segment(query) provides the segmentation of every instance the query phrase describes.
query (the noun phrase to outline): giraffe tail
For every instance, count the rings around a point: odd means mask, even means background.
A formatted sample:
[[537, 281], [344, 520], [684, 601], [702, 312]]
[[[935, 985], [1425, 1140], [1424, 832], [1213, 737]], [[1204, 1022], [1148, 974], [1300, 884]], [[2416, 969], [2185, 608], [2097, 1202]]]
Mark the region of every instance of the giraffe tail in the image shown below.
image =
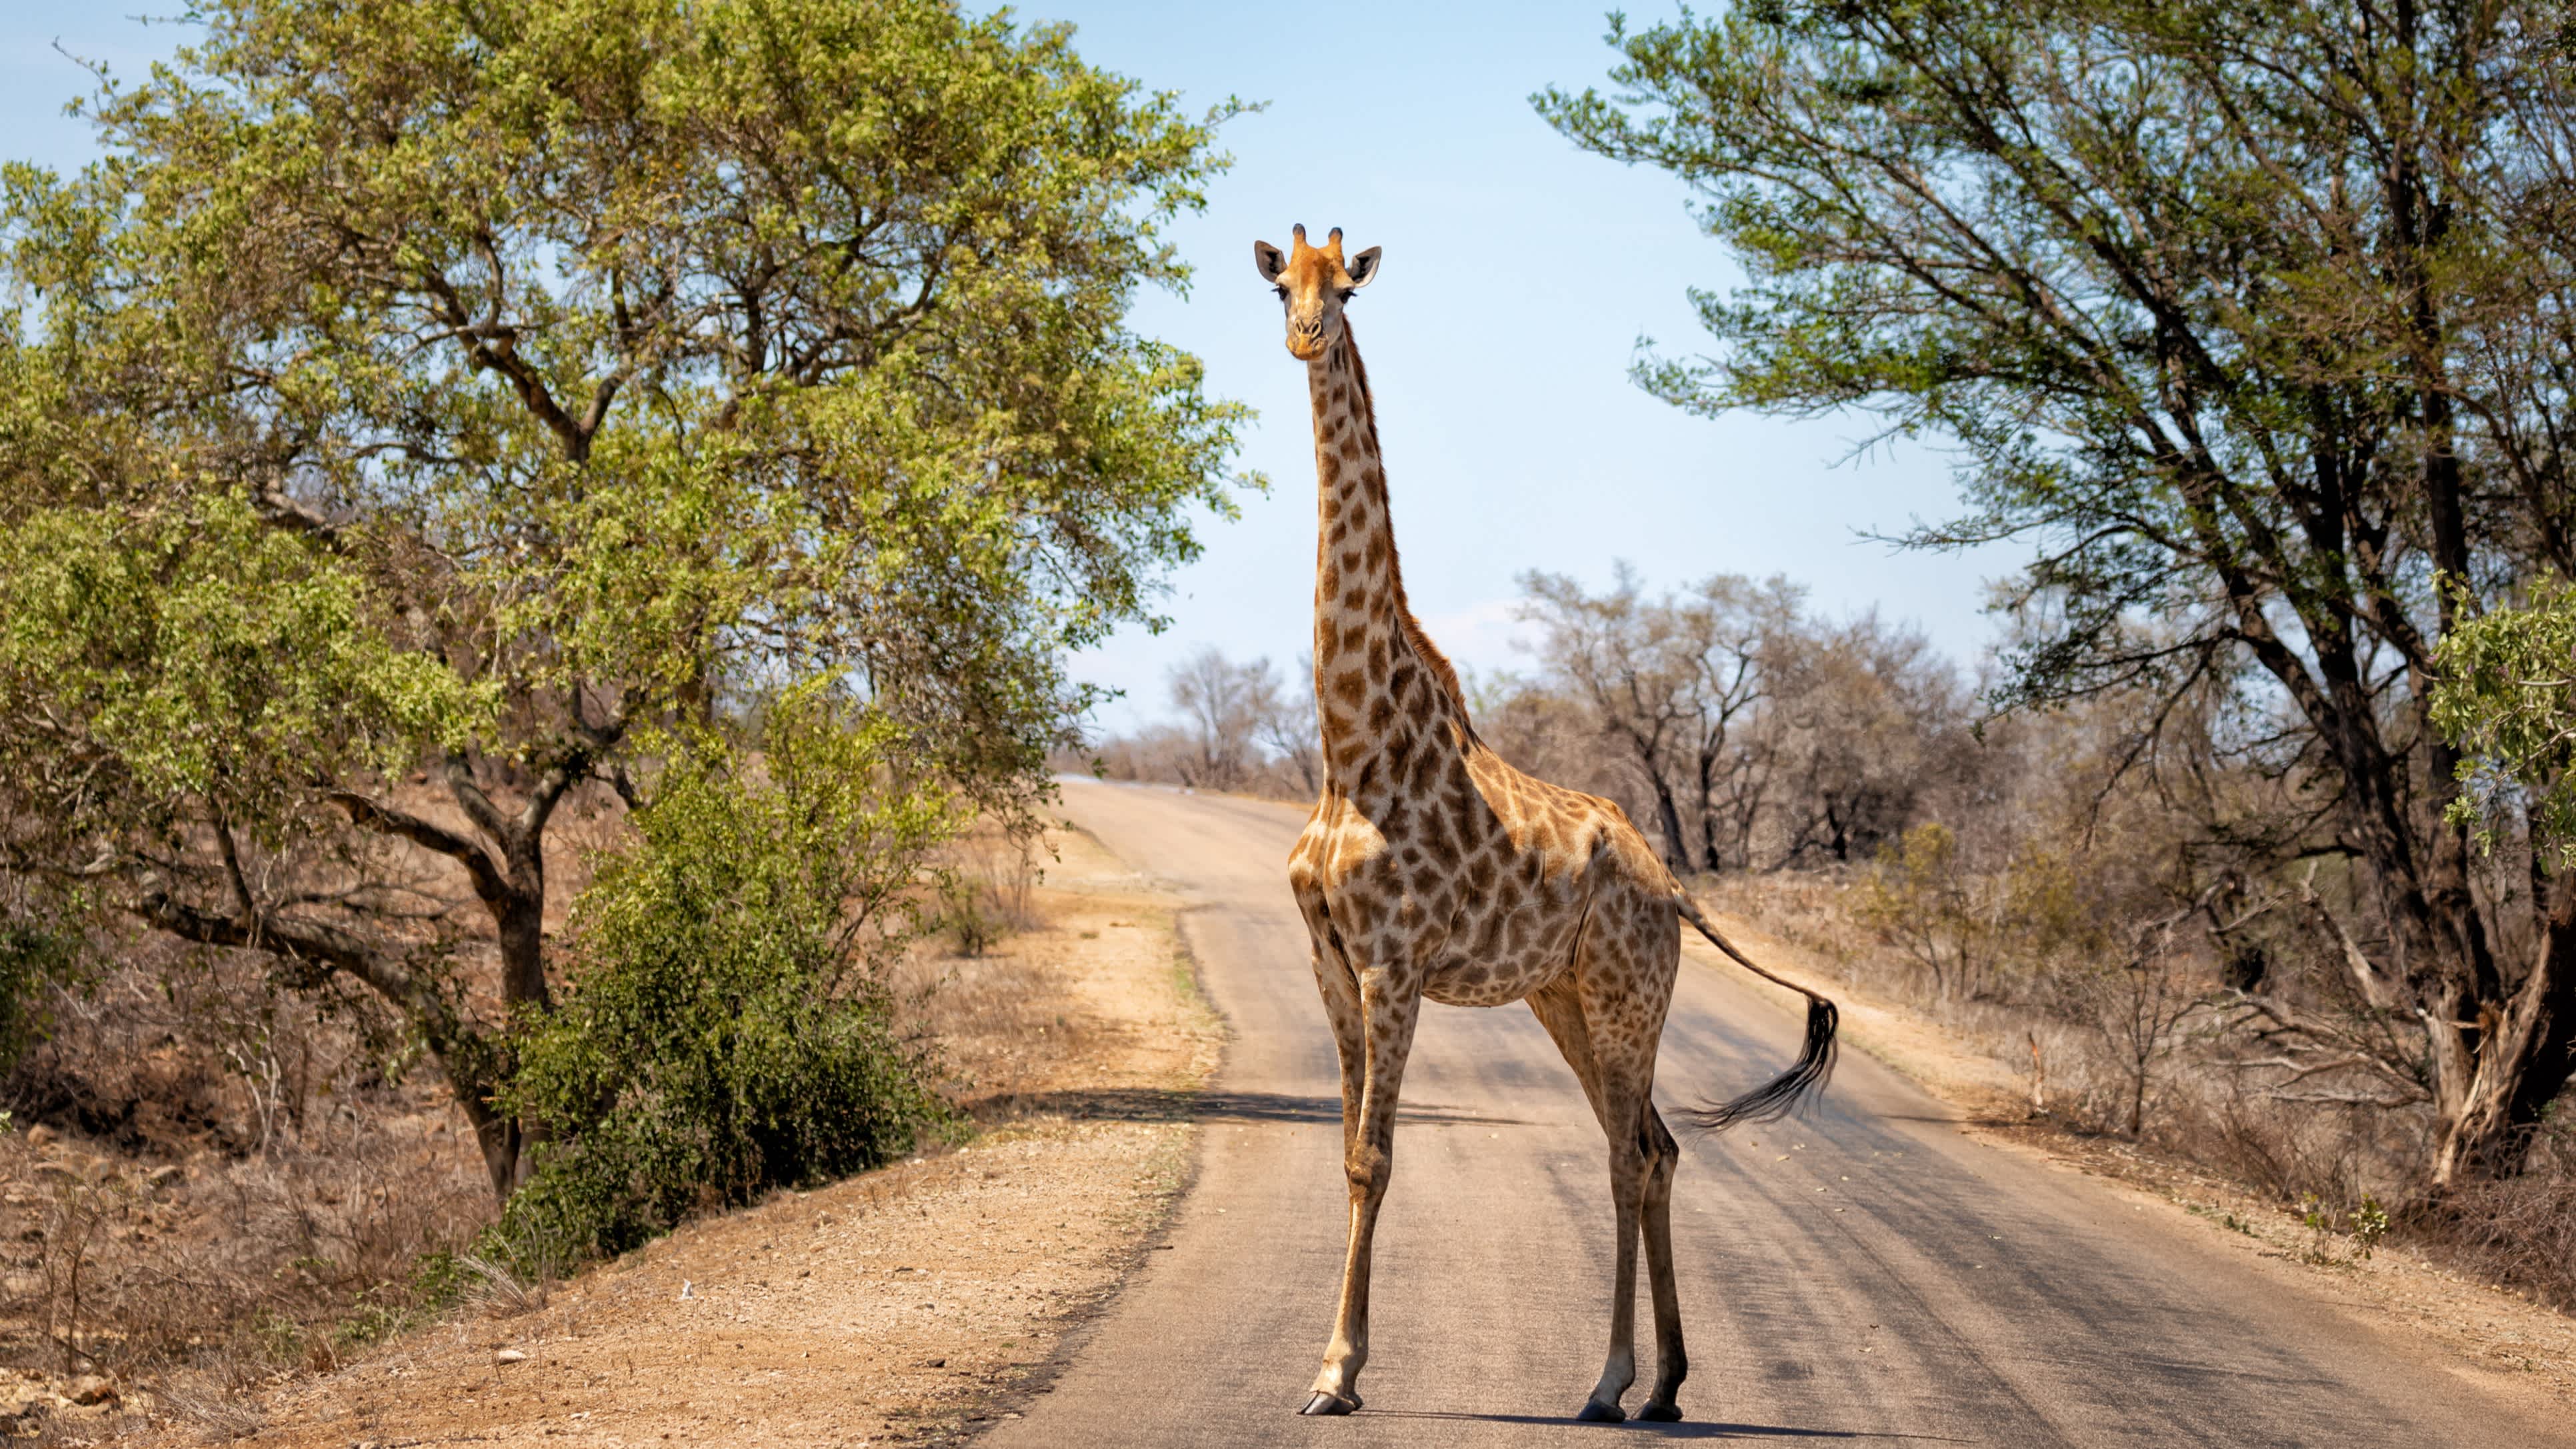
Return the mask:
[[1785, 1117], [1828, 1084], [1837, 1056], [1838, 1007], [1830, 999], [1757, 965], [1716, 929], [1677, 882], [1673, 893], [1679, 912], [1725, 955], [1754, 974], [1805, 996], [1808, 1002], [1804, 1039], [1798, 1058], [1789, 1069], [1775, 1079], [1736, 1098], [1682, 1112], [1685, 1123], [1703, 1132], [1718, 1132], [1740, 1123], [1764, 1123]]

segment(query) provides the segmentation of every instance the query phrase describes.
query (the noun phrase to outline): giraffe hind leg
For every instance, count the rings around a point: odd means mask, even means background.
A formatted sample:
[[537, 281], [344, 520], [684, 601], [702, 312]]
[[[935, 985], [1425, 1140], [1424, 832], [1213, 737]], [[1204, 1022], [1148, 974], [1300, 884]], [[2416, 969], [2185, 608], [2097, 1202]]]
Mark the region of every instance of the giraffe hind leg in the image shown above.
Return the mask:
[[1671, 1194], [1680, 1147], [1649, 1099], [1645, 1105], [1642, 1143], [1647, 1159], [1641, 1204], [1643, 1232], [1656, 1328], [1657, 1372], [1649, 1399], [1636, 1416], [1644, 1421], [1673, 1422], [1682, 1419], [1676, 1396], [1688, 1370], [1680, 1317], [1670, 1215]]
[[1616, 1239], [1611, 1340], [1601, 1379], [1579, 1418], [1609, 1422], [1624, 1417], [1618, 1401], [1635, 1380], [1635, 1270], [1640, 1237], [1645, 1245], [1654, 1311], [1658, 1357], [1654, 1388], [1639, 1416], [1668, 1423], [1681, 1417], [1676, 1396], [1686, 1369], [1668, 1208], [1679, 1148], [1651, 1102], [1657, 1049], [1679, 960], [1675, 928], [1642, 901], [1624, 909], [1600, 909], [1591, 917], [1578, 948], [1573, 983], [1581, 1034], [1594, 1082], [1588, 1092], [1607, 1139]]
[[[1586, 1017], [1579, 983], [1571, 974], [1528, 997], [1532, 1009], [1574, 1071], [1604, 1131], [1609, 1147], [1617, 1244], [1611, 1341], [1601, 1377], [1576, 1417], [1581, 1422], [1620, 1422], [1626, 1418], [1619, 1401], [1634, 1380], [1634, 1273], [1640, 1222], [1650, 1181], [1635, 1092], [1624, 1082], [1631, 1074], [1603, 1060], [1603, 1046]], [[1671, 1296], [1660, 1281], [1657, 1292], [1659, 1348], [1679, 1340], [1665, 1337], [1666, 1321], [1662, 1308]], [[1660, 1393], [1651, 1410], [1669, 1398]], [[1658, 1389], [1666, 1387], [1659, 1371]], [[1677, 1305], [1671, 1321], [1677, 1326]]]

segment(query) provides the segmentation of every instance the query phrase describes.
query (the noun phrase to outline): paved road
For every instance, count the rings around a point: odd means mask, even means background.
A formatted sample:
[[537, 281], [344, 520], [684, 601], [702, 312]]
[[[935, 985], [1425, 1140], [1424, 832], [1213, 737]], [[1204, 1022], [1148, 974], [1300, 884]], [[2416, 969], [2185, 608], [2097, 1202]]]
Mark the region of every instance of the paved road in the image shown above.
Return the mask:
[[[1574, 1426], [1606, 1347], [1611, 1225], [1604, 1147], [1569, 1073], [1526, 1009], [1428, 1008], [1407, 1080], [1390, 1197], [1380, 1225], [1366, 1410], [1346, 1420], [1298, 1419], [1329, 1328], [1345, 1225], [1335, 1064], [1283, 870], [1303, 812], [1253, 802], [1082, 782], [1065, 787], [1067, 814], [1132, 865], [1196, 903], [1183, 922], [1209, 992], [1234, 1029], [1203, 1138], [1197, 1178], [1170, 1231], [1056, 1384], [987, 1441], [998, 1449], [1077, 1445], [1523, 1445], [1620, 1435], [1777, 1441], [1914, 1441], [1979, 1445], [2496, 1446], [2576, 1444], [2576, 1432], [2357, 1315], [2254, 1275], [2201, 1224], [2135, 1206], [2113, 1187], [1962, 1137], [1948, 1110], [1854, 1051], [1810, 1119], [1686, 1143], [1674, 1210], [1680, 1285], [1692, 1367], [1680, 1425]], [[1660, 1060], [1665, 1101], [1733, 1094], [1790, 1060], [1797, 1023], [1712, 963], [1686, 963]], [[1639, 1359], [1652, 1364], [1641, 1284]]]

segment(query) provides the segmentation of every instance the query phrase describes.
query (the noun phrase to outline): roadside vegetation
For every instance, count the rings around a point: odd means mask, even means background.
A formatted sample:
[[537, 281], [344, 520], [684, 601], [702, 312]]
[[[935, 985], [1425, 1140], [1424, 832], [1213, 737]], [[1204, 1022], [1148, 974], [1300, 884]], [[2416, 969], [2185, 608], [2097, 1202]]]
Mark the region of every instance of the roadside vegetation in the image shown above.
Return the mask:
[[922, 952], [980, 950], [1025, 913], [1032, 806], [1091, 694], [1066, 674], [1066, 652], [1146, 617], [1166, 569], [1194, 555], [1193, 517], [1229, 514], [1239, 408], [1204, 393], [1196, 360], [1125, 326], [1139, 289], [1187, 282], [1158, 232], [1223, 165], [1210, 116], [1083, 63], [1065, 31], [913, 0], [581, 0], [547, 7], [226, 0], [192, 8], [177, 59], [87, 97], [105, 157], [73, 176], [12, 164], [0, 186], [0, 1087], [16, 1131], [0, 1139], [0, 1362], [109, 1399], [143, 1384], [221, 1428], [226, 1395], [464, 1300], [512, 1296], [699, 1213], [880, 1163], [949, 1128], [938, 1059], [890, 975]]

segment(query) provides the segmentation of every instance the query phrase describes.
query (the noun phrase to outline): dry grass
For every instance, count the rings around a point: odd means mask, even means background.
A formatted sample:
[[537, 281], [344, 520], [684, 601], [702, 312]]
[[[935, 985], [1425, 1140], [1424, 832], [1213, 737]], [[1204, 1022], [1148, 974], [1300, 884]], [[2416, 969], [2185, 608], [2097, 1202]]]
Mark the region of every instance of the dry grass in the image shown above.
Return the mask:
[[0, 1134], [0, 1370], [14, 1371], [25, 1390], [11, 1423], [17, 1433], [90, 1439], [114, 1427], [121, 1413], [152, 1404], [226, 1437], [251, 1425], [229, 1406], [241, 1391], [281, 1373], [330, 1365], [352, 1346], [397, 1327], [420, 1306], [412, 1278], [422, 1255], [464, 1243], [489, 1217], [492, 1201], [479, 1156], [455, 1124], [444, 1085], [427, 1069], [400, 1074], [385, 1022], [357, 997], [301, 1000], [277, 994], [240, 959], [146, 951], [87, 990], [56, 1002], [54, 1036], [22, 1062], [7, 1089], [19, 1130]]
[[2576, 1312], [2576, 1164], [2568, 1163], [2568, 1143], [2557, 1137], [2544, 1143], [2535, 1170], [2513, 1181], [2474, 1186], [2454, 1195], [2439, 1212], [2411, 1225], [2418, 1234], [2439, 1239], [2449, 1260], [2482, 1279], [2512, 1288], [2563, 1312]]
[[1033, 831], [997, 824], [988, 818], [943, 848], [935, 862], [946, 875], [930, 906], [934, 932], [955, 954], [976, 958], [1006, 937], [1039, 924], [1032, 895], [1043, 877], [1044, 843]]

